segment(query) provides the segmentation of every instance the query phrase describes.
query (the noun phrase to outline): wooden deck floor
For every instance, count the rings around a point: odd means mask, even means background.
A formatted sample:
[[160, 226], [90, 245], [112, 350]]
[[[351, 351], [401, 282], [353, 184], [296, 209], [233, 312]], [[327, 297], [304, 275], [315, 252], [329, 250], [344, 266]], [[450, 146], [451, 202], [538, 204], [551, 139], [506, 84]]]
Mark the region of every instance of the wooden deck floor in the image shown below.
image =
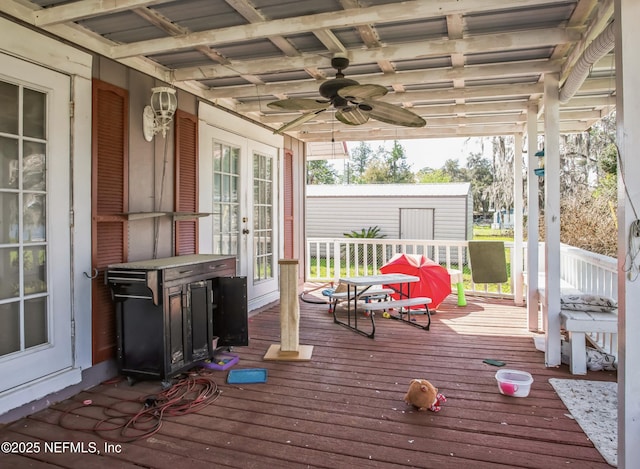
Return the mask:
[[[104, 405], [118, 405], [162, 392], [158, 382], [141, 382], [131, 386], [124, 380], [103, 384], [0, 430], [0, 440], [40, 445], [37, 452], [25, 455], [0, 455], [0, 467], [139, 468], [317, 468], [410, 468], [603, 468], [608, 466], [560, 401], [547, 380], [552, 377], [571, 378], [566, 366], [550, 370], [543, 365], [543, 353], [536, 351], [526, 325], [525, 309], [505, 300], [468, 298], [468, 307], [456, 307], [455, 296], [450, 296], [434, 317], [429, 332], [377, 316], [377, 332], [373, 341], [334, 323], [325, 305], [301, 303], [300, 344], [314, 346], [311, 362], [268, 362], [261, 359], [270, 345], [279, 342], [279, 307], [273, 304], [250, 318], [250, 346], [233, 349], [241, 358], [235, 368], [267, 368], [269, 377], [266, 384], [226, 385], [226, 371], [213, 371], [212, 376], [222, 392], [217, 400], [195, 413], [162, 419], [162, 427], [153, 435], [105, 449], [106, 440], [91, 431], [74, 428], [91, 428], [104, 417]], [[500, 396], [494, 377], [497, 368], [481, 363], [484, 358], [501, 359], [510, 367], [529, 371], [535, 378], [528, 398]], [[439, 413], [415, 411], [401, 401], [411, 378], [429, 378], [448, 399]], [[61, 446], [45, 448], [45, 441], [83, 443], [85, 451], [100, 450], [100, 455], [74, 452]], [[586, 379], [615, 381], [615, 373], [591, 371]], [[81, 405], [90, 398], [92, 405]]]

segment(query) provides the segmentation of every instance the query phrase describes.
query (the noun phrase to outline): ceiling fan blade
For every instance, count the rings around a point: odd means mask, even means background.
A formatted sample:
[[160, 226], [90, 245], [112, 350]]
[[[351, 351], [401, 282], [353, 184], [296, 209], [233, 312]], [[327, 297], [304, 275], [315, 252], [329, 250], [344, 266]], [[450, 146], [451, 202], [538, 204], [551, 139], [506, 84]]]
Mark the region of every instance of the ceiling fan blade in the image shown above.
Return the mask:
[[326, 109], [328, 106], [328, 101], [324, 100], [320, 100], [300, 98], [290, 98], [268, 103], [267, 107], [275, 110], [296, 111], [309, 111], [321, 109]]
[[329, 106], [325, 105], [324, 109], [321, 109], [307, 113], [293, 120], [274, 131], [275, 134], [281, 134], [286, 131], [299, 126], [308, 121], [312, 119], [319, 114], [325, 110]]
[[411, 127], [422, 127], [426, 125], [426, 121], [424, 119], [413, 112], [399, 106], [379, 101], [366, 101], [361, 104], [370, 106], [372, 108], [368, 115], [372, 118], [390, 124]]
[[337, 120], [345, 124], [350, 125], [360, 125], [366, 123], [369, 119], [369, 112], [361, 110], [356, 106], [350, 106], [337, 110], [335, 114]]
[[338, 95], [350, 101], [354, 101], [359, 102], [364, 100], [380, 98], [388, 93], [388, 91], [386, 87], [380, 85], [370, 84], [366, 84], [364, 85], [353, 85], [344, 87], [338, 90]]

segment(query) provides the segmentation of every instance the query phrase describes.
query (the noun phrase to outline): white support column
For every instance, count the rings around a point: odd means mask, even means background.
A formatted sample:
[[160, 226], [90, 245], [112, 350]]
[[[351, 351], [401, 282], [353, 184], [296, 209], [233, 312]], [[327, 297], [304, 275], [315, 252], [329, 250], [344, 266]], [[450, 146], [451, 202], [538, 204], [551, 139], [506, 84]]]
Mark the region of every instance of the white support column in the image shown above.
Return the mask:
[[640, 210], [640, 89], [637, 84], [640, 73], [640, 55], [638, 51], [640, 36], [637, 19], [640, 15], [640, 3], [636, 0], [615, 0], [615, 20], [617, 25], [615, 53], [616, 59], [616, 83], [617, 141], [620, 154], [620, 163], [618, 167], [618, 332], [618, 468], [627, 469], [638, 467], [640, 460], [640, 387], [640, 343], [637, 336], [640, 329], [640, 316], [638, 309], [640, 302], [640, 283], [638, 259], [634, 260], [633, 271], [626, 275], [624, 270], [629, 270], [629, 256], [637, 254], [640, 238], [633, 235], [630, 228]]
[[523, 242], [523, 187], [522, 158], [523, 134], [519, 133], [515, 135], [514, 164], [514, 251], [512, 257], [512, 275], [514, 279], [515, 290], [514, 295], [515, 304], [521, 306], [524, 304], [523, 293], [523, 256], [522, 250]]
[[538, 247], [539, 235], [538, 231], [539, 219], [539, 181], [533, 170], [537, 167], [537, 158], [534, 154], [538, 151], [537, 142], [537, 117], [538, 107], [533, 105], [528, 108], [527, 115], [528, 168], [527, 187], [528, 214], [527, 227], [527, 313], [529, 331], [539, 331], [538, 278], [539, 267], [538, 262], [539, 256]]
[[559, 80], [557, 74], [545, 74], [544, 82], [545, 176], [545, 208], [544, 212], [545, 230], [545, 303], [543, 310], [547, 312], [543, 319], [546, 336], [545, 362], [547, 366], [559, 366], [561, 362], [560, 305], [560, 181], [559, 174], [560, 170], [559, 157]]

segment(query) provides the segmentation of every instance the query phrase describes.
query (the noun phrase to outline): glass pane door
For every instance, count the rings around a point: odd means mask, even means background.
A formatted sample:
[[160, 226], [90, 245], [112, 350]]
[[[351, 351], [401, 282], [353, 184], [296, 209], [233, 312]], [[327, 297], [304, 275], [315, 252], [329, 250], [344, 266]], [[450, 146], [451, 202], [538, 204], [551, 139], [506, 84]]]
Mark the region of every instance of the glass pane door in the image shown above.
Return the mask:
[[47, 164], [47, 94], [16, 84], [0, 82], [0, 99], [4, 108], [0, 114], [0, 347], [0, 357], [19, 352], [50, 342], [48, 311], [47, 249], [48, 245], [46, 224], [47, 202], [46, 172]]
[[213, 254], [230, 255], [238, 255], [240, 201], [239, 194], [239, 164], [240, 148], [226, 144], [214, 142], [213, 149]]
[[253, 274], [254, 284], [273, 279], [274, 275], [274, 253], [273, 207], [274, 201], [273, 157], [254, 152], [253, 157], [253, 241], [254, 263]]

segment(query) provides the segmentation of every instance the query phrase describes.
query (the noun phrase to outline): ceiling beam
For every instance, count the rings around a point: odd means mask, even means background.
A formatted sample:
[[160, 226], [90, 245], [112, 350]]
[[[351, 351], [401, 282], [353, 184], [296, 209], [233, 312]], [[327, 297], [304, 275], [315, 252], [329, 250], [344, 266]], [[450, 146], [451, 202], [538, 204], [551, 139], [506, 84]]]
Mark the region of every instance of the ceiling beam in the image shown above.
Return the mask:
[[76, 21], [90, 17], [94, 17], [122, 12], [131, 9], [144, 7], [156, 4], [167, 3], [172, 0], [113, 0], [109, 1], [103, 0], [83, 0], [50, 7], [45, 9], [34, 11], [33, 16], [33, 24], [40, 27]]
[[[305, 142], [311, 142], [346, 141], [391, 140], [460, 137], [511, 135], [524, 132], [524, 124], [486, 124], [488, 125], [460, 126], [431, 128], [427, 127], [419, 128], [393, 127], [381, 127], [372, 132], [368, 130], [358, 130], [360, 126], [352, 128], [348, 126], [337, 127], [331, 132], [292, 132], [293, 136]], [[594, 124], [577, 121], [560, 123], [560, 132], [564, 134], [585, 132]], [[540, 122], [538, 126], [543, 130], [544, 123]], [[425, 155], [428, 151], [428, 147], [425, 147]]]
[[[514, 124], [525, 124], [527, 119], [526, 112], [522, 110], [513, 112], [501, 114], [493, 114], [478, 116], [425, 116], [427, 121], [427, 127], [431, 128], [452, 127], [460, 126], [465, 127], [483, 125]], [[560, 118], [561, 122], [569, 122], [576, 121], [589, 122], [598, 120], [602, 117], [600, 112], [596, 111], [585, 112], [573, 111], [562, 112]], [[339, 123], [334, 122], [322, 122], [318, 123], [308, 122], [298, 128], [297, 132], [330, 132], [337, 127], [345, 127]], [[358, 126], [358, 130], [371, 130], [387, 126], [387, 125], [371, 119], [366, 123]], [[327, 118], [332, 119], [331, 113]], [[542, 117], [541, 121], [545, 121]]]
[[[391, 62], [437, 57], [448, 55], [501, 51], [549, 46], [560, 43], [569, 43], [579, 40], [581, 36], [578, 29], [549, 28], [543, 29], [505, 33], [469, 38], [434, 40], [405, 44], [397, 46], [386, 46], [381, 48], [349, 51], [348, 55], [352, 63], [374, 63], [379, 61], [381, 55]], [[173, 81], [210, 79], [237, 76], [239, 73], [255, 75], [322, 66], [329, 66], [329, 60], [324, 60], [316, 54], [306, 53], [296, 57], [285, 57], [274, 60], [274, 58], [242, 61], [230, 61], [229, 66], [217, 65], [182, 68], [173, 72]]]
[[[455, 79], [474, 80], [493, 78], [531, 76], [535, 76], [539, 74], [558, 72], [561, 66], [561, 61], [545, 61], [538, 60], [510, 63], [494, 64], [471, 66], [460, 69], [433, 69], [418, 71], [398, 72], [391, 75], [353, 75], [348, 77], [369, 84], [378, 84], [383, 86], [391, 84], [398, 84], [409, 85], [423, 83], [451, 82]], [[269, 83], [262, 85], [249, 85], [221, 87], [210, 90], [206, 94], [209, 99], [226, 98], [239, 98], [260, 95], [275, 95], [297, 93], [307, 93], [311, 95], [318, 95], [318, 81], [308, 81], [281, 83]]]
[[[266, 21], [269, 19], [264, 17], [260, 12], [245, 0], [225, 0], [227, 4], [235, 10], [249, 22], [252, 23], [257, 23]], [[280, 35], [276, 35], [269, 37], [269, 40], [287, 56], [295, 56], [300, 55], [298, 51], [287, 39]]]
[[192, 33], [179, 37], [161, 38], [120, 45], [114, 45], [111, 52], [111, 58], [118, 59], [140, 55], [150, 55], [191, 48], [200, 45], [213, 45], [238, 41], [246, 41], [264, 38], [274, 35], [285, 36], [322, 29], [342, 28], [370, 24], [377, 24], [446, 16], [450, 14], [463, 13], [471, 10], [475, 13], [494, 10], [499, 10], [515, 7], [555, 3], [557, 0], [470, 0], [463, 2], [456, 0], [443, 0], [436, 2], [429, 0], [415, 0], [365, 8], [357, 8], [291, 18], [285, 18], [244, 25]]
[[[536, 83], [532, 84], [510, 85], [491, 85], [467, 87], [463, 89], [452, 89], [454, 88], [417, 91], [408, 91], [397, 97], [395, 93], [389, 93], [378, 100], [393, 103], [399, 103], [407, 101], [418, 102], [417, 107], [419, 108], [428, 104], [424, 103], [430, 100], [431, 104], [453, 104], [456, 99], [462, 99], [469, 100], [489, 98], [495, 101], [500, 98], [527, 98], [532, 95], [541, 94], [543, 87], [543, 83]], [[259, 111], [272, 113], [276, 112], [267, 108], [267, 104], [273, 100], [263, 100], [237, 104], [235, 109], [239, 112], [255, 112]]]
[[[429, 126], [451, 125], [455, 122], [459, 125], [467, 125], [481, 123], [496, 123], [503, 122], [507, 123], [522, 122], [526, 119], [526, 111], [530, 101], [520, 101], [512, 103], [498, 103], [504, 106], [495, 105], [491, 107], [487, 104], [475, 105], [458, 104], [446, 106], [435, 106], [428, 108], [411, 108], [415, 112], [428, 121]], [[604, 115], [602, 110], [586, 110], [560, 109], [560, 121], [591, 121], [600, 119]], [[263, 116], [258, 120], [264, 124], [277, 127], [300, 116], [300, 112], [291, 114]], [[323, 113], [317, 116], [319, 123], [310, 122], [302, 129], [318, 131], [323, 130], [330, 131], [326, 120], [322, 121]], [[363, 128], [378, 127], [381, 124], [371, 121]], [[328, 120], [332, 119], [331, 114], [326, 114]], [[543, 121], [544, 116], [540, 116]]]
[[[509, 135], [523, 131], [523, 125], [518, 125], [511, 124], [507, 125], [491, 125], [471, 127], [460, 127], [440, 128], [434, 129], [426, 127], [421, 128], [387, 127], [381, 127], [373, 133], [369, 131], [360, 131], [356, 128], [345, 128], [337, 129], [333, 132], [304, 133], [302, 132], [292, 133], [297, 138], [306, 142], [314, 142], [331, 141], [332, 138], [336, 141], [394, 140], [425, 138], [430, 138], [482, 136]], [[425, 148], [425, 152], [428, 152], [428, 148]]]
[[[524, 112], [530, 104], [528, 100], [516, 100], [504, 102], [493, 103], [461, 104], [433, 105], [412, 107], [412, 111], [423, 117], [449, 117], [458, 115], [488, 113], [499, 113], [519, 111]], [[293, 119], [301, 114], [299, 113], [288, 113], [286, 114], [272, 114], [259, 117], [261, 122], [267, 124], [283, 123]]]

